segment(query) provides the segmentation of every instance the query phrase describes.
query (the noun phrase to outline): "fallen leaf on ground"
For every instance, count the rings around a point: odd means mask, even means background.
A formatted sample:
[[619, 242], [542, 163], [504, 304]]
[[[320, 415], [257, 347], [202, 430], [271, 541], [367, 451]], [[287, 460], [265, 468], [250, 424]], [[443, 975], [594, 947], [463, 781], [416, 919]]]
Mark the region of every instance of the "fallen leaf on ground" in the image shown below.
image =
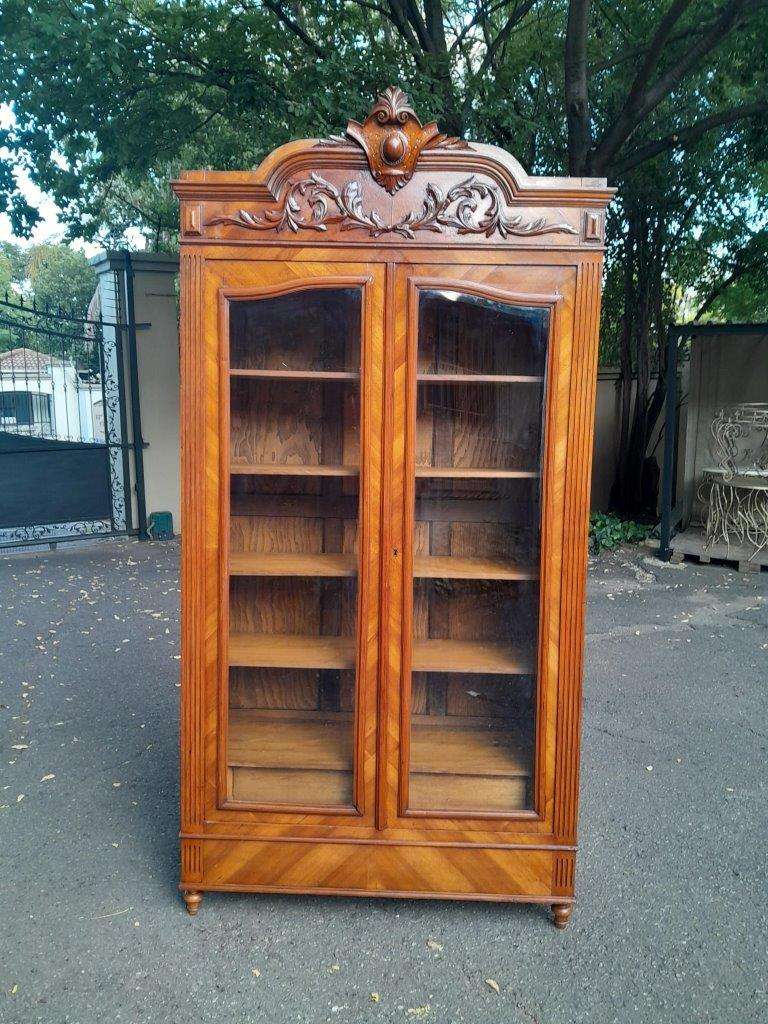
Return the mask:
[[500, 987], [497, 981], [491, 978], [485, 979], [485, 984], [494, 991], [498, 994], [500, 994]]
[[259, 968], [253, 968], [252, 971], [252, 975], [255, 977], [259, 977], [261, 976], [261, 972]]
[[55, 779], [55, 774], [51, 773], [50, 773], [43, 776], [40, 781], [42, 782], [47, 781], [54, 779]]
[[104, 920], [113, 917], [122, 915], [129, 912], [133, 907], [129, 907], [122, 910], [103, 915], [93, 918], [93, 920]]
[[434, 951], [443, 951], [443, 945], [432, 939], [428, 939], [426, 943], [428, 948]]
[[371, 992], [370, 997], [372, 1002], [377, 1003], [380, 1001], [380, 997], [379, 993], [375, 992]]
[[407, 1009], [407, 1014], [412, 1016], [420, 1020], [426, 1019], [429, 1013], [430, 1009], [429, 1005]]

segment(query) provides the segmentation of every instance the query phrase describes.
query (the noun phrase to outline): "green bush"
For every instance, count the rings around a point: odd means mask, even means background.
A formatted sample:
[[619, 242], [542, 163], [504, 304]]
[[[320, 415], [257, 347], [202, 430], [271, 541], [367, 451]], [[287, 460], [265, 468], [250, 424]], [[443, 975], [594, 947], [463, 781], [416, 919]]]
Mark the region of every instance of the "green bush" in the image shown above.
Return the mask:
[[642, 542], [649, 534], [651, 527], [633, 521], [623, 520], [613, 514], [607, 513], [593, 512], [590, 516], [589, 538], [591, 549], [596, 555], [605, 550], [612, 550], [623, 544]]

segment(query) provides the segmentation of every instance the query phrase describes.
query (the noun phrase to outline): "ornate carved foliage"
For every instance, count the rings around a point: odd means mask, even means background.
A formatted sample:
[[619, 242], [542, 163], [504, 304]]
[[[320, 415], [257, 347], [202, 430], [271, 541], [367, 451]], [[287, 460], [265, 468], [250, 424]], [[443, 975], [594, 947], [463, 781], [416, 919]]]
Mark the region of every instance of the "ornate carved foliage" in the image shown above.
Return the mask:
[[353, 119], [348, 122], [345, 137], [335, 136], [320, 142], [321, 146], [348, 145], [349, 139], [360, 146], [366, 155], [371, 173], [375, 180], [391, 194], [407, 183], [411, 178], [420, 155], [425, 149], [446, 148], [469, 148], [467, 142], [441, 134], [435, 122], [422, 125], [404, 92], [397, 87], [391, 85], [378, 98], [362, 125]]
[[236, 215], [224, 215], [208, 220], [207, 225], [226, 224], [256, 231], [268, 230], [297, 232], [303, 230], [326, 231], [329, 224], [338, 224], [341, 230], [367, 230], [371, 238], [393, 233], [412, 240], [417, 231], [443, 232], [446, 228], [455, 230], [459, 235], [480, 234], [490, 237], [496, 232], [503, 238], [510, 236], [531, 236], [559, 232], [576, 235], [578, 231], [568, 223], [548, 221], [545, 216], [525, 221], [521, 215], [508, 211], [498, 187], [469, 176], [445, 192], [436, 184], [427, 183], [421, 208], [407, 213], [396, 222], [386, 223], [378, 212], [363, 210], [360, 184], [353, 179], [340, 189], [314, 172], [307, 178], [290, 184], [279, 207], [259, 214], [240, 209]]

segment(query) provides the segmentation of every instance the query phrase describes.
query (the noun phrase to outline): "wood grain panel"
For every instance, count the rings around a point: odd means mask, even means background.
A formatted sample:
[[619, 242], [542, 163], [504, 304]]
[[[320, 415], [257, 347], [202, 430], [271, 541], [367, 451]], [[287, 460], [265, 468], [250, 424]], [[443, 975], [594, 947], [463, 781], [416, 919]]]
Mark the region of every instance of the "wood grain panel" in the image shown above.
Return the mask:
[[353, 797], [353, 775], [351, 767], [347, 770], [304, 770], [269, 768], [252, 768], [234, 767], [232, 771], [232, 801], [246, 803], [321, 807], [326, 806], [330, 808], [342, 805], [351, 805]]
[[282, 553], [309, 554], [322, 552], [323, 536], [322, 521], [319, 517], [314, 519], [295, 516], [263, 515], [238, 516], [233, 514], [230, 518], [230, 550], [234, 553], [260, 552], [265, 554]]
[[212, 611], [205, 585], [204, 539], [207, 526], [205, 438], [205, 416], [206, 390], [204, 353], [198, 341], [203, 328], [204, 260], [198, 253], [182, 252], [180, 264], [181, 298], [180, 371], [181, 375], [181, 511], [183, 522], [181, 549], [181, 733], [180, 741], [181, 773], [181, 822], [184, 829], [202, 828], [204, 783], [203, 768], [203, 713], [206, 657], [205, 646], [205, 624]]
[[293, 576], [326, 577], [330, 578], [355, 576], [357, 571], [357, 561], [354, 555], [338, 554], [309, 554], [304, 552], [295, 554], [265, 554], [249, 552], [230, 555], [230, 574], [237, 576]]
[[353, 668], [355, 662], [355, 644], [353, 638], [270, 634], [263, 635], [232, 633], [229, 641], [230, 665], [234, 667], [257, 667], [343, 669]]
[[600, 262], [596, 259], [582, 264], [579, 269], [574, 327], [574, 362], [570, 384], [569, 454], [566, 478], [563, 538], [563, 581], [562, 638], [559, 669], [560, 686], [557, 708], [556, 790], [555, 797], [554, 830], [556, 835], [566, 841], [575, 839], [579, 781], [579, 751], [581, 718], [587, 541], [593, 436], [600, 295]]
[[319, 682], [318, 671], [251, 667], [247, 668], [231, 668], [229, 675], [229, 708], [234, 709], [277, 709], [316, 710], [319, 706]]
[[[324, 389], [322, 385], [304, 382], [276, 381], [239, 382], [233, 380], [230, 395], [231, 458], [234, 464], [252, 464], [313, 465], [323, 462], [323, 434], [331, 426], [323, 417]], [[341, 434], [341, 423], [338, 417], [332, 425]]]
[[310, 892], [339, 892], [364, 895], [423, 895], [509, 899], [520, 898], [545, 900], [551, 897], [552, 856], [549, 851], [392, 845], [380, 846], [368, 844], [232, 841], [210, 839], [203, 843], [205, 888], [236, 886], [259, 890]]

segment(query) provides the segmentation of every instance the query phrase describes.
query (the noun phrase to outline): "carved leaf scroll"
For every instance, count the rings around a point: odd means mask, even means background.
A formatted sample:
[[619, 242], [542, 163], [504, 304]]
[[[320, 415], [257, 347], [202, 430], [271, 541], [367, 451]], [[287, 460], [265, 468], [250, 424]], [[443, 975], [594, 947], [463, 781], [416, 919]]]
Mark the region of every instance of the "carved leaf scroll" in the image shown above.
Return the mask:
[[363, 210], [360, 184], [353, 179], [340, 189], [314, 172], [308, 177], [292, 184], [287, 191], [280, 207], [256, 214], [242, 209], [234, 215], [224, 215], [208, 220], [207, 225], [227, 224], [251, 230], [299, 231], [304, 230], [326, 231], [329, 224], [338, 224], [341, 230], [367, 230], [370, 237], [376, 238], [389, 233], [413, 240], [417, 231], [441, 232], [453, 228], [459, 235], [480, 234], [490, 237], [496, 232], [503, 238], [510, 236], [532, 236], [553, 233], [579, 234], [577, 229], [565, 222], [550, 222], [544, 216], [525, 221], [522, 215], [508, 211], [500, 191], [495, 185], [477, 180], [475, 176], [470, 176], [444, 193], [436, 184], [427, 183], [421, 209], [411, 211], [394, 223], [385, 223], [378, 212]]

